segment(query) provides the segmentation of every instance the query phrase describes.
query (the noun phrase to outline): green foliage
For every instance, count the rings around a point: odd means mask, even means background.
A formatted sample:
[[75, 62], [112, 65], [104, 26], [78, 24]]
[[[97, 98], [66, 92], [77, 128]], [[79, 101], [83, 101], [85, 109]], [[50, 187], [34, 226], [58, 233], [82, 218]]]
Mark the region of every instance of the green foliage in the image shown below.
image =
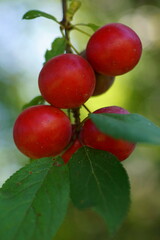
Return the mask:
[[45, 101], [43, 97], [41, 96], [37, 96], [30, 101], [30, 102], [25, 104], [22, 108], [23, 110], [27, 108], [35, 105], [39, 105], [44, 104]]
[[85, 147], [83, 147], [75, 153], [70, 161], [69, 165], [70, 175], [71, 193], [71, 197], [76, 207], [83, 209], [90, 207], [94, 208], [105, 220], [107, 224], [110, 233], [112, 234], [118, 229], [127, 213], [130, 203], [130, 187], [128, 177], [126, 172], [121, 164], [114, 155], [110, 153]]
[[23, 15], [22, 19], [24, 19], [28, 20], [33, 19], [39, 17], [44, 17], [52, 20], [58, 23], [59, 23], [57, 19], [53, 16], [47, 13], [37, 10], [31, 10], [27, 12]]
[[103, 114], [90, 114], [90, 117], [97, 127], [103, 132], [118, 139], [122, 139], [137, 143], [143, 143], [160, 144], [160, 127], [156, 126], [154, 123], [142, 116], [138, 114], [118, 114], [107, 113]]
[[64, 53], [65, 52], [66, 44], [66, 39], [62, 37], [63, 38], [58, 37], [60, 38], [56, 38], [53, 42], [51, 46], [51, 49], [46, 51], [45, 56], [45, 60], [46, 62], [50, 60], [52, 58], [59, 55]]
[[17, 240], [51, 240], [62, 222], [66, 213], [67, 205], [68, 207], [69, 194], [68, 171], [66, 166], [57, 167], [53, 165], [53, 160], [47, 158], [34, 161], [18, 171], [5, 183], [0, 191], [0, 230], [1, 239], [10, 240], [16, 239]]
[[[123, 165], [119, 162], [115, 156], [107, 152], [93, 149], [86, 147], [81, 147], [73, 156], [69, 163], [69, 175], [67, 166], [62, 166], [58, 167], [53, 164], [53, 160], [47, 158], [34, 161], [18, 171], [6, 182], [0, 190], [0, 219], [1, 223], [0, 228], [0, 235], [2, 239], [7, 240], [51, 240], [57, 231], [65, 216], [69, 199], [69, 181], [70, 179], [71, 197], [74, 205], [81, 210], [91, 208], [101, 215], [107, 224], [110, 234], [114, 234], [122, 223], [128, 211], [130, 204], [130, 186], [128, 177]], [[140, 115], [136, 114], [89, 114], [92, 120], [101, 131], [114, 137], [134, 142], [145, 143], [160, 144], [160, 128], [147, 119]], [[61, 27], [62, 36], [65, 36], [65, 30], [69, 31], [76, 26], [81, 26], [88, 27], [95, 32], [100, 27], [92, 23], [71, 25], [70, 23], [78, 9], [80, 8], [81, 2], [77, 0], [68, 0], [69, 6], [66, 12], [66, 18], [68, 25], [58, 21], [55, 17], [47, 13], [37, 10], [31, 10], [24, 14], [23, 19], [29, 20], [40, 17], [44, 17], [58, 23]], [[51, 43], [51, 49], [46, 51], [45, 56], [45, 63], [55, 56], [65, 53], [66, 47], [69, 40], [64, 37], [58, 37]], [[44, 100], [42, 96], [37, 96], [28, 103], [23, 106], [23, 109], [35, 105], [44, 104]], [[58, 158], [60, 166], [63, 163], [61, 158]]]
[[100, 28], [98, 25], [91, 23], [87, 23], [89, 24], [83, 24], [83, 26], [86, 26], [92, 29], [94, 32]]
[[67, 20], [68, 22], [72, 21], [74, 15], [80, 7], [81, 6], [81, 2], [77, 0], [72, 0], [70, 4], [68, 9], [67, 10], [66, 14]]

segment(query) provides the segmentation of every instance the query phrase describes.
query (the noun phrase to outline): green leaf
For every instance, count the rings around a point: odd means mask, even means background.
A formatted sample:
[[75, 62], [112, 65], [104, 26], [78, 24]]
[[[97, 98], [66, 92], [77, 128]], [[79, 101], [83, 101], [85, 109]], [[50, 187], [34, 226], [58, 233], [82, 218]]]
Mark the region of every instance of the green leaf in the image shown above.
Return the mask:
[[1, 239], [8, 240], [51, 240], [57, 231], [65, 216], [69, 198], [69, 191], [68, 170], [66, 166], [56, 167], [51, 159], [46, 158], [44, 159], [36, 160], [21, 169], [12, 176], [3, 186], [0, 191], [0, 233]]
[[64, 38], [59, 38], [61, 37], [57, 38], [53, 41], [53, 42], [51, 46], [51, 49], [46, 51], [45, 56], [45, 58], [46, 62], [52, 58], [59, 55], [64, 53], [65, 52], [66, 44], [66, 39]]
[[41, 96], [37, 96], [30, 101], [30, 102], [25, 104], [22, 108], [23, 110], [27, 108], [35, 105], [39, 105], [44, 104], [45, 101], [43, 97]]
[[96, 31], [100, 28], [98, 25], [91, 23], [85, 24], [84, 22], [83, 24], [79, 23], [80, 24], [76, 24], [76, 25], [89, 27], [90, 28], [95, 32]]
[[72, 21], [73, 17], [77, 11], [80, 7], [81, 6], [81, 2], [77, 0], [72, 0], [67, 11], [66, 16], [68, 22]]
[[97, 127], [103, 132], [109, 135], [114, 137], [114, 138], [127, 140], [131, 142], [143, 143], [160, 144], [160, 127], [156, 126], [154, 123], [142, 116], [138, 114], [120, 114], [107, 113], [103, 114], [90, 114], [90, 117]]
[[57, 19], [53, 16], [47, 13], [37, 10], [31, 10], [27, 12], [23, 15], [22, 19], [24, 19], [28, 20], [40, 17], [44, 17], [52, 20], [58, 23], [59, 23]]
[[83, 147], [78, 150], [73, 156], [69, 163], [70, 176], [71, 192], [71, 197], [75, 206], [81, 209], [92, 207], [104, 218], [107, 224], [109, 232], [112, 234], [119, 228], [122, 222], [128, 211], [130, 203], [130, 187], [128, 177], [126, 172], [121, 163], [117, 159], [117, 158], [110, 153], [104, 151], [92, 149], [87, 147]]
[[87, 23], [89, 24], [84, 24], [89, 27], [94, 31], [97, 31], [100, 27], [98, 25], [91, 23]]

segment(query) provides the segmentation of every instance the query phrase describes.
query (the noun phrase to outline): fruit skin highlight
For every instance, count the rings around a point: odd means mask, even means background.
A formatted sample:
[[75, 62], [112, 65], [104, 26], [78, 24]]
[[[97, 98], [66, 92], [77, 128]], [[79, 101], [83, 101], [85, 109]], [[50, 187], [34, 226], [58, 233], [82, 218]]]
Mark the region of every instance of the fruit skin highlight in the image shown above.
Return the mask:
[[44, 66], [41, 71], [39, 75], [39, 88], [44, 99], [52, 105], [59, 108], [74, 108], [78, 107], [88, 100], [93, 93], [95, 86], [95, 75], [93, 70], [89, 63], [85, 59], [80, 56], [73, 54], [67, 53], [69, 54], [63, 54], [55, 57], [48, 61]]
[[91, 37], [87, 45], [86, 50], [87, 59], [95, 71], [102, 74], [111, 76], [115, 76], [123, 74], [128, 72], [136, 66], [141, 56], [142, 50], [142, 44], [140, 39], [136, 33], [132, 29], [127, 26], [123, 24], [117, 23], [112, 23], [104, 26], [97, 30]]
[[[118, 139], [116, 139], [108, 135], [101, 132], [90, 119], [87, 119], [84, 123], [80, 133], [80, 138], [83, 144], [90, 147], [97, 149], [102, 150], [109, 152], [113, 154], [121, 161], [122, 161], [129, 157], [129, 156], [133, 151], [135, 147], [135, 144], [124, 140]], [[126, 114], [130, 113], [126, 110], [120, 107], [114, 106], [109, 106], [111, 107], [106, 107], [99, 109], [94, 112], [95, 114], [106, 113]]]
[[72, 129], [70, 121], [66, 115], [61, 110], [51, 106], [45, 105], [38, 105], [40, 106], [35, 106], [27, 108], [20, 114], [15, 122], [13, 131], [13, 135], [15, 143], [18, 149], [24, 154], [32, 159], [36, 159], [45, 157], [54, 156], [60, 153], [67, 145], [71, 139]]

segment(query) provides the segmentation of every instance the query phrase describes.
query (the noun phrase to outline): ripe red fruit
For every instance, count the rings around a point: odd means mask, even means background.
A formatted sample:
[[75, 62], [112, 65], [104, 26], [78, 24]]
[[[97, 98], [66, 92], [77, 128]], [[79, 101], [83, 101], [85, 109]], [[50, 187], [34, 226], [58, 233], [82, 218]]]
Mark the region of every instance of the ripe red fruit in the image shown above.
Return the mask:
[[66, 147], [70, 140], [72, 132], [71, 124], [67, 116], [61, 110], [51, 106], [45, 105], [38, 105], [40, 106], [35, 106], [28, 108], [21, 113], [18, 117], [15, 123], [13, 131], [13, 135], [15, 143], [17, 147], [22, 153], [31, 158], [35, 159], [45, 157], [54, 156], [58, 154]]
[[98, 74], [100, 73], [95, 73], [96, 78], [96, 82], [95, 89], [92, 95], [93, 96], [101, 95], [102, 94], [106, 92], [112, 85], [114, 83], [115, 77], [106, 75]]
[[97, 30], [92, 36], [89, 40], [87, 45], [86, 52], [87, 58], [90, 63], [95, 71], [105, 75], [114, 76], [123, 74], [129, 71], [135, 67], [139, 60], [141, 56], [142, 50], [142, 46], [141, 41], [136, 33], [129, 27], [119, 23], [112, 23], [104, 26]]
[[78, 139], [76, 139], [70, 147], [63, 153], [62, 157], [65, 163], [69, 163], [68, 162], [74, 153], [81, 147], [82, 147], [82, 145]]
[[74, 108], [78, 107], [88, 100], [92, 94], [94, 90], [95, 86], [95, 77], [93, 69], [87, 61], [81, 57], [77, 55], [73, 54], [63, 54], [53, 58], [45, 64], [40, 73], [39, 78], [39, 86], [41, 93], [45, 100], [54, 106], [60, 108]]
[[[124, 160], [129, 157], [129, 156], [135, 148], [135, 144], [129, 142], [124, 140], [118, 139], [116, 139], [108, 135], [101, 132], [100, 131], [90, 119], [87, 119], [84, 124], [81, 130], [80, 135], [81, 140], [83, 144], [93, 148], [102, 150], [110, 152], [116, 156], [120, 161]], [[120, 107], [114, 106], [110, 106], [112, 107], [107, 107], [99, 109], [94, 112], [95, 114], [104, 113], [111, 113], [126, 114], [130, 113], [128, 111]]]
[[[115, 79], [115, 77], [111, 76], [105, 75], [95, 72], [96, 82], [94, 91], [92, 95], [92, 96], [96, 96], [101, 94], [107, 91], [112, 85]], [[87, 59], [86, 55], [86, 51], [85, 50], [81, 52], [80, 55], [81, 56], [85, 59]]]

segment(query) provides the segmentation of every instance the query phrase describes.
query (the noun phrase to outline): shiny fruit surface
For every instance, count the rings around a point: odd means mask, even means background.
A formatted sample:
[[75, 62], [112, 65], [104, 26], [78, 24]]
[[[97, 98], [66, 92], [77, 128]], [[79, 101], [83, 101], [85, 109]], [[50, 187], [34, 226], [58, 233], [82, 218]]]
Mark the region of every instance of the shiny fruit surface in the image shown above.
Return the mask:
[[63, 54], [55, 57], [48, 61], [43, 67], [39, 75], [39, 86], [41, 93], [45, 100], [55, 107], [62, 108], [74, 108], [78, 107], [88, 100], [93, 93], [95, 86], [95, 75], [93, 70], [89, 63], [85, 59], [80, 56], [73, 54]]
[[20, 114], [15, 122], [13, 131], [13, 135], [15, 143], [18, 149], [24, 154], [29, 157], [34, 159], [52, 156], [54, 156], [58, 154], [66, 147], [70, 140], [72, 132], [71, 124], [67, 116], [61, 110], [51, 106], [45, 105], [38, 105], [40, 106], [35, 106], [27, 108]]
[[112, 23], [104, 26], [97, 30], [91, 37], [87, 45], [86, 51], [87, 59], [92, 66], [95, 71], [102, 74], [111, 76], [115, 76], [123, 74], [129, 71], [135, 67], [139, 60], [141, 56], [142, 50], [142, 44], [140, 39], [136, 33], [132, 29], [127, 26], [123, 24], [117, 23]]
[[[133, 151], [135, 147], [135, 144], [121, 139], [116, 139], [108, 135], [101, 132], [90, 119], [87, 119], [84, 124], [81, 130], [80, 135], [81, 140], [83, 144], [93, 148], [102, 150], [110, 152], [116, 156], [120, 161], [124, 160], [129, 157], [129, 156]], [[99, 109], [94, 112], [95, 114], [106, 113], [129, 114], [127, 113], [130, 113], [126, 110], [120, 107], [114, 106], [110, 106], [112, 107], [107, 107]]]

